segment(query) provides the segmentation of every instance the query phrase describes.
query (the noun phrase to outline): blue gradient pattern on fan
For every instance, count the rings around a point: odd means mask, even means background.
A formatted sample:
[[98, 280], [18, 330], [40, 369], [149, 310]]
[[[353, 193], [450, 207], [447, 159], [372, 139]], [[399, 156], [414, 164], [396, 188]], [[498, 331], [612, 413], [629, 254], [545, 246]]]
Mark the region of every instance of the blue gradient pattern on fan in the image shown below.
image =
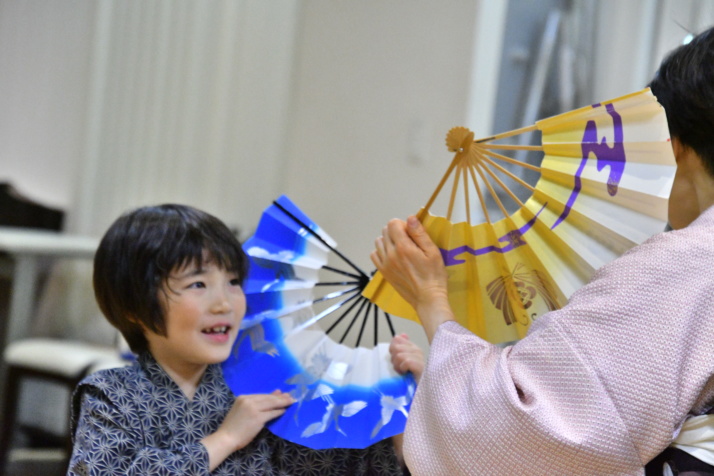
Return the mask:
[[223, 365], [224, 378], [235, 394], [269, 393], [276, 389], [291, 393], [296, 401], [282, 416], [266, 425], [272, 432], [283, 438], [315, 449], [338, 448], [364, 448], [385, 438], [403, 432], [416, 385], [411, 375], [401, 376], [392, 367], [387, 342], [380, 342], [372, 348], [358, 347], [353, 348], [336, 342], [315, 322], [318, 318], [313, 310], [314, 290], [320, 268], [327, 263], [328, 254], [336, 248], [335, 242], [286, 197], [282, 196], [263, 213], [255, 235], [245, 242], [244, 248], [250, 259], [250, 270], [244, 286], [248, 308], [231, 356]]

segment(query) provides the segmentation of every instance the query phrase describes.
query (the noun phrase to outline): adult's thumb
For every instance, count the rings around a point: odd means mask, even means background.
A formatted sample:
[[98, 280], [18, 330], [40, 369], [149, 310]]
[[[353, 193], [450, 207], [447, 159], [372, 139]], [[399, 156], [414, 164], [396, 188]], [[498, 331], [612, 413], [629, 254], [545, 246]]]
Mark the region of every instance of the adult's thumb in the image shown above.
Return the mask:
[[424, 250], [433, 245], [433, 243], [420, 221], [414, 216], [409, 216], [407, 219], [407, 229], [409, 235], [418, 247]]

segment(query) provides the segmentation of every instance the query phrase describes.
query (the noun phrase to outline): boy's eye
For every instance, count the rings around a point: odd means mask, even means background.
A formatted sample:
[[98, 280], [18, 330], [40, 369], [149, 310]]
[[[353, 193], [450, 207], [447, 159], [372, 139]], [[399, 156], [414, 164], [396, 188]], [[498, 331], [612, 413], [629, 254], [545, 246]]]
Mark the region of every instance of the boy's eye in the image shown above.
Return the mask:
[[199, 281], [189, 284], [188, 288], [205, 288], [205, 283], [200, 281]]
[[241, 286], [241, 280], [237, 278], [234, 278], [230, 280], [230, 284], [233, 286]]

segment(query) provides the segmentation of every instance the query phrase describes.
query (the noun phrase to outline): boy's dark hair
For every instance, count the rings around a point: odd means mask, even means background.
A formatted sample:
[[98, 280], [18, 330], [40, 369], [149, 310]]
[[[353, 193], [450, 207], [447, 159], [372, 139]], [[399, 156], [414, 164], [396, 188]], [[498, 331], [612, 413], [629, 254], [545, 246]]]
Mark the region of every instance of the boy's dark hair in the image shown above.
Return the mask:
[[94, 259], [93, 281], [96, 299], [101, 310], [111, 324], [119, 330], [135, 353], [140, 353], [148, 350], [148, 343], [144, 335], [142, 326], [160, 335], [166, 335], [166, 325], [164, 311], [159, 297], [171, 272], [192, 263], [202, 266], [208, 258], [222, 269], [236, 273], [241, 283], [247, 274], [248, 260], [238, 240], [222, 221], [207, 213], [185, 205], [166, 204], [139, 208], [122, 215], [112, 224], [102, 239]]
[[662, 62], [649, 86], [666, 112], [671, 136], [678, 138], [683, 144], [692, 148], [701, 158], [710, 174], [714, 175], [714, 28], [710, 28], [693, 38], [691, 42], [680, 46], [669, 53]]

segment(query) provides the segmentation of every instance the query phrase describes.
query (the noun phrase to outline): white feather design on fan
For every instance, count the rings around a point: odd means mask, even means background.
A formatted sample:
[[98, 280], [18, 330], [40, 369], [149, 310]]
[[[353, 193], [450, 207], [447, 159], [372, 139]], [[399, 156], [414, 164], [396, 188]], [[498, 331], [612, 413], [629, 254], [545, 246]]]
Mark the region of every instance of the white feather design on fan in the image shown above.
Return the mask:
[[339, 426], [339, 417], [352, 417], [367, 406], [367, 402], [359, 400], [353, 401], [346, 404], [335, 404], [331, 396], [333, 389], [326, 385], [319, 384], [313, 398], [321, 398], [328, 403], [324, 414], [321, 421], [312, 423], [303, 431], [301, 437], [309, 437], [326, 431], [332, 421], [334, 423], [335, 429], [346, 436], [344, 432]]

